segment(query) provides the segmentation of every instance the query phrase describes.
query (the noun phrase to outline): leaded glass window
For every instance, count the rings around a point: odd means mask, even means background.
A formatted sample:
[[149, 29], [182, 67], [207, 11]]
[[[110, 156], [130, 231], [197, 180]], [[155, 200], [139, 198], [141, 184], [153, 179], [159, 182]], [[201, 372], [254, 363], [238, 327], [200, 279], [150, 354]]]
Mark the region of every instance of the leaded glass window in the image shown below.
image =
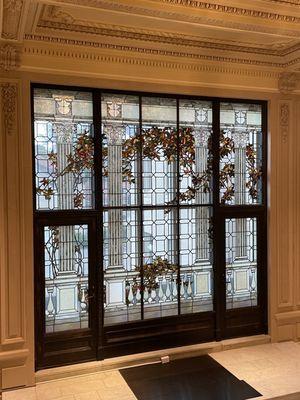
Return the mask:
[[[141, 94], [91, 89], [74, 90], [36, 87], [33, 92], [34, 103], [35, 221], [37, 232], [38, 273], [42, 280], [43, 301], [44, 335], [69, 333], [77, 338], [80, 348], [84, 335], [90, 344], [92, 331], [103, 330], [104, 341], [115, 332], [112, 341], [119, 341], [119, 331], [126, 326], [155, 326], [166, 321], [182, 328], [181, 317], [205, 331], [208, 325], [220, 336], [230, 323], [240, 325], [244, 309], [253, 310], [253, 326], [257, 327], [256, 314], [263, 313], [266, 260], [266, 103], [257, 101], [234, 101], [186, 96]], [[233, 320], [236, 310], [238, 321]]]

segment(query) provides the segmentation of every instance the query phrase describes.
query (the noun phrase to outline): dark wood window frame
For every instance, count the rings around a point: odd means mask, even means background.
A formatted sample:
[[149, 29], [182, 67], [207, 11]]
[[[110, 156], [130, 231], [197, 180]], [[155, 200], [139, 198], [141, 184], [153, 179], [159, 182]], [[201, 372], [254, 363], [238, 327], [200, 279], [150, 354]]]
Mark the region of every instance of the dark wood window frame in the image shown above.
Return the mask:
[[[35, 164], [33, 159], [33, 202], [34, 206], [35, 282], [36, 369], [67, 364], [156, 349], [235, 337], [267, 333], [267, 120], [267, 101], [167, 94], [138, 92], [40, 84], [32, 84], [32, 133], [34, 130], [33, 89], [38, 88], [85, 91], [93, 94], [93, 117], [95, 154], [94, 159], [94, 182], [95, 208], [82, 210], [64, 210], [42, 211], [36, 209], [35, 186]], [[102, 214], [104, 209], [102, 201], [101, 110], [101, 93], [112, 93], [151, 97], [165, 97], [177, 100], [177, 130], [179, 126], [179, 99], [203, 100], [212, 102], [213, 122], [212, 130], [213, 172], [213, 193], [212, 204], [214, 233], [213, 237], [214, 267], [214, 311], [193, 314], [180, 315], [180, 302], [178, 301], [179, 315], [157, 319], [145, 320], [110, 326], [103, 326], [103, 275], [101, 269], [103, 233], [102, 228]], [[95, 301], [91, 302], [90, 315], [90, 329], [45, 334], [44, 297], [45, 290], [43, 271], [43, 228], [49, 224], [54, 225], [71, 225], [80, 223], [89, 225], [89, 262], [90, 268], [89, 279], [91, 291]], [[220, 107], [221, 102], [253, 104], [261, 105], [262, 113], [262, 172], [262, 202], [257, 205], [222, 205], [219, 200], [219, 153]], [[258, 304], [254, 307], [226, 310], [225, 259], [225, 218], [255, 217], [258, 222], [257, 234], [258, 254], [258, 263], [261, 267], [258, 271]], [[175, 204], [177, 216], [180, 208], [194, 207], [194, 205], [183, 205]], [[177, 223], [177, 241], [179, 241], [179, 224]], [[160, 206], [149, 206], [150, 209], [163, 208]], [[140, 129], [142, 125], [141, 113], [140, 112]], [[34, 136], [33, 138], [33, 155], [34, 153]]]

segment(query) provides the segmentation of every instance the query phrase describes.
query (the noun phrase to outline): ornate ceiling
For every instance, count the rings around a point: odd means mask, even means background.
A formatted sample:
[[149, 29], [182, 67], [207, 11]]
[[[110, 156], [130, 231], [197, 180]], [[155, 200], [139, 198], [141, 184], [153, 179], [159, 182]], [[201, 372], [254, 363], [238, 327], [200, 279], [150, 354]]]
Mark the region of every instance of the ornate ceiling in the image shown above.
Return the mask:
[[83, 57], [91, 61], [103, 61], [110, 57], [118, 61], [120, 57], [128, 63], [133, 59], [164, 63], [169, 67], [178, 63], [186, 65], [185, 70], [199, 68], [208, 65], [218, 67], [237, 67], [261, 69], [262, 73], [269, 74], [285, 71], [300, 71], [300, 0], [256, 0], [246, 1], [212, 0], [208, 1], [190, 0], [2, 0], [0, 63], [1, 69], [6, 70], [26, 66], [36, 54], [52, 57], [69, 56], [74, 59]]

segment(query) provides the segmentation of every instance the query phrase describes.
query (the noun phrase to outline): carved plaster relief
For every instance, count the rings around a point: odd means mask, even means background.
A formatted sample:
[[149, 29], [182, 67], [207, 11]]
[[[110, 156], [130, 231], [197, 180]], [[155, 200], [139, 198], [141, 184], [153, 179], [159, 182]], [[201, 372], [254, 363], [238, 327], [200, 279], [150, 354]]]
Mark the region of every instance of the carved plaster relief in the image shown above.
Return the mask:
[[21, 19], [22, 9], [25, 0], [4, 0], [3, 7], [3, 21], [2, 34], [2, 38], [6, 39], [10, 39], [17, 40], [18, 38], [18, 34], [19, 24]]
[[0, 42], [0, 70], [7, 71], [14, 70], [20, 67], [21, 50], [20, 46], [5, 42]]
[[155, 43], [165, 43], [180, 46], [189, 46], [197, 49], [203, 48], [260, 54], [267, 55], [275, 55], [279, 56], [289, 52], [297, 50], [300, 45], [299, 40], [294, 39], [290, 39], [273, 43], [258, 43], [244, 42], [237, 40], [221, 39], [214, 37], [213, 38], [198, 36], [193, 36], [177, 32], [143, 29], [135, 27], [98, 23], [84, 19], [75, 19], [71, 14], [60, 7], [56, 6], [45, 6], [43, 15], [37, 24], [38, 28], [42, 28], [91, 34], [95, 35], [115, 37], [125, 39], [131, 39]]
[[290, 111], [290, 107], [288, 103], [281, 103], [280, 106], [280, 123], [281, 135], [283, 143], [285, 143], [288, 141], [289, 129]]
[[279, 89], [281, 93], [286, 94], [290, 93], [295, 90], [297, 81], [297, 74], [294, 72], [284, 72], [280, 75], [279, 82]]
[[4, 129], [7, 135], [12, 135], [15, 133], [16, 121], [16, 114], [17, 92], [17, 85], [13, 83], [3, 83], [0, 85], [1, 91], [1, 98], [2, 108], [4, 123]]
[[[299, 38], [299, 31], [294, 27], [299, 25], [300, 17], [295, 17], [292, 15], [282, 15], [270, 12], [264, 12], [256, 10], [225, 6], [220, 6], [218, 19], [211, 16], [203, 16], [193, 13], [182, 13], [170, 11], [170, 8], [163, 9], [148, 8], [137, 2], [133, 2], [134, 5], [104, 0], [60, 0], [61, 4], [69, 4], [89, 7], [97, 9], [103, 9], [142, 16], [166, 19], [175, 21], [179, 21], [187, 23], [205, 24], [207, 26], [211, 26], [222, 27], [228, 29], [234, 29], [243, 30], [251, 32], [260, 32], [274, 35], [274, 21], [283, 22], [287, 22], [286, 26], [290, 25], [291, 29], [284, 28], [278, 24], [277, 34], [286, 35], [290, 37]], [[206, 10], [217, 11], [213, 8], [219, 6], [214, 3], [204, 3], [208, 5], [203, 8]], [[251, 24], [249, 21], [241, 22], [240, 16], [244, 15], [252, 17]], [[225, 14], [236, 15], [236, 20], [226, 20], [223, 18]], [[255, 18], [260, 18], [266, 22], [266, 24], [259, 24], [254, 21]], [[171, 0], [157, 0], [158, 2], [165, 1], [173, 1]], [[272, 24], [267, 25], [268, 22]]]

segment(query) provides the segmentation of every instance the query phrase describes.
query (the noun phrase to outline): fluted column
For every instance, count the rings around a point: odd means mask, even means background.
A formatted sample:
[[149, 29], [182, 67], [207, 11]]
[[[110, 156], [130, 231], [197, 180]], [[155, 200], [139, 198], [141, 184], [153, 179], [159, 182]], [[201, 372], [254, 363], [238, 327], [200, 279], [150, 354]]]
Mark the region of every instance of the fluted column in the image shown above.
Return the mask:
[[[55, 103], [55, 112], [56, 121], [53, 126], [53, 128], [57, 136], [57, 173], [60, 175], [57, 181], [58, 201], [58, 208], [62, 210], [73, 209], [74, 207], [74, 178], [72, 172], [63, 173], [68, 165], [68, 155], [72, 154], [72, 149], [74, 130], [76, 129], [74, 124], [69, 122], [72, 117], [72, 103], [74, 98], [70, 96], [61, 96], [59, 97], [54, 97]], [[74, 239], [74, 226], [61, 226], [59, 229], [59, 260], [58, 271], [63, 273], [74, 270], [74, 265], [73, 261], [75, 252]]]
[[[113, 207], [122, 207], [122, 141], [123, 127], [121, 126], [111, 125], [106, 127], [105, 133], [106, 133], [108, 141], [108, 178], [109, 200], [109, 205]], [[108, 211], [109, 241], [109, 263], [108, 270], [118, 268], [122, 268], [122, 255], [123, 251], [122, 246], [122, 231], [123, 227], [122, 220], [122, 209], [118, 208], [119, 209], [111, 209]]]
[[[238, 131], [234, 133], [235, 155], [235, 199], [236, 205], [243, 205], [247, 203], [247, 197], [246, 186], [245, 186], [247, 178], [246, 173], [246, 146], [248, 142], [248, 135], [247, 131]], [[235, 258], [241, 260], [239, 259], [247, 258], [247, 222], [246, 218], [237, 218], [236, 221], [236, 241], [235, 252], [236, 250]]]
[[[64, 123], [63, 122], [53, 126], [57, 135], [57, 170], [60, 175], [66, 168], [68, 163], [67, 159], [67, 155], [72, 153], [72, 139], [74, 128], [74, 124]], [[74, 245], [74, 230], [73, 226], [61, 226], [59, 229], [59, 240], [60, 244], [59, 248], [60, 252], [59, 259], [59, 272], [73, 271]], [[58, 199], [58, 208], [62, 210], [70, 209], [74, 208], [73, 196], [74, 197], [73, 191], [74, 179], [72, 173], [66, 173], [59, 177], [57, 181]]]
[[[209, 252], [207, 239], [208, 235], [209, 223], [209, 211], [207, 207], [196, 207], [195, 213], [196, 223], [196, 260], [209, 260]], [[195, 171], [199, 176], [203, 174], [207, 168], [207, 155], [208, 141], [210, 133], [206, 128], [201, 128], [195, 132]], [[209, 193], [204, 193], [203, 190], [199, 190], [196, 193], [195, 201], [196, 199], [196, 204], [202, 204], [209, 203]]]

